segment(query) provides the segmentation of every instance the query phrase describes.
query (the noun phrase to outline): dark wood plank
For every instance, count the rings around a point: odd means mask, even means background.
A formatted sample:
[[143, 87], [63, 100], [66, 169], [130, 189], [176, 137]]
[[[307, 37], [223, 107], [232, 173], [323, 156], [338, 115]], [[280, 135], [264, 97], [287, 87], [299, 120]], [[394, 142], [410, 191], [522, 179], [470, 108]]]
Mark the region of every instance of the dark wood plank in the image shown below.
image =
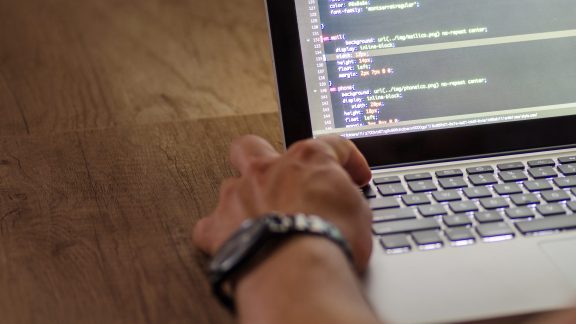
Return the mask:
[[16, 99], [10, 85], [6, 81], [0, 70], [0, 136], [3, 136], [19, 134], [25, 134], [29, 133], [29, 130], [26, 118], [20, 104]]
[[228, 143], [239, 134], [256, 133], [270, 139], [279, 147], [278, 121], [274, 114], [266, 114], [128, 128], [54, 134], [49, 136], [0, 137], [0, 313], [5, 323], [167, 323], [176, 322], [199, 323], [230, 323], [232, 318], [221, 309], [211, 296], [204, 276], [202, 259], [191, 243], [191, 230], [195, 222], [214, 207], [220, 180], [234, 172], [228, 167]]
[[[216, 1], [196, 0], [102, 0], [94, 1], [60, 0], [54, 1], [28, 0], [24, 1], [0, 1], [0, 72], [11, 91], [0, 85], [0, 105], [22, 110], [31, 133], [35, 134], [184, 120], [240, 114], [270, 112], [275, 110], [274, 90], [263, 0]], [[17, 134], [22, 133], [21, 129], [13, 125], [15, 121], [1, 118], [0, 123], [2, 134], [11, 129]]]

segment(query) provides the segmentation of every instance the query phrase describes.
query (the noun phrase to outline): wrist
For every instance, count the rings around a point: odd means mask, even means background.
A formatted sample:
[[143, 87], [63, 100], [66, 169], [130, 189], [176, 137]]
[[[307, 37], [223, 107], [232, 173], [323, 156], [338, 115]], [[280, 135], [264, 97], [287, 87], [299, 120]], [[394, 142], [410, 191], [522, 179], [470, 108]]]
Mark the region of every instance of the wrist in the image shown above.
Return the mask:
[[276, 213], [266, 215], [256, 220], [246, 220], [240, 227], [223, 245], [215, 255], [210, 265], [210, 280], [215, 294], [223, 304], [232, 310], [234, 309], [234, 300], [233, 296], [234, 284], [240, 278], [273, 254], [285, 243], [299, 236], [316, 236], [332, 242], [332, 246], [338, 246], [349, 261], [353, 261], [350, 247], [338, 229], [330, 223], [315, 215], [295, 214], [290, 216]]
[[261, 286], [263, 282], [277, 280], [285, 275], [301, 272], [310, 273], [316, 270], [325, 271], [336, 267], [341, 271], [349, 271], [354, 274], [353, 269], [345, 255], [334, 243], [321, 237], [309, 236], [296, 236], [286, 242], [264, 261], [239, 278], [236, 284], [236, 288], [237, 294], [241, 295], [241, 291], [255, 291], [255, 288]]
[[[345, 322], [346, 317], [357, 319], [357, 313], [367, 316], [366, 320], [374, 320], [373, 316], [363, 296], [357, 275], [344, 253], [337, 245], [322, 237], [298, 236], [286, 242], [264, 261], [240, 278], [236, 286], [236, 299], [241, 322], [252, 323], [272, 323], [314, 322], [313, 319], [332, 317], [331, 323]], [[336, 306], [340, 311], [333, 311]]]

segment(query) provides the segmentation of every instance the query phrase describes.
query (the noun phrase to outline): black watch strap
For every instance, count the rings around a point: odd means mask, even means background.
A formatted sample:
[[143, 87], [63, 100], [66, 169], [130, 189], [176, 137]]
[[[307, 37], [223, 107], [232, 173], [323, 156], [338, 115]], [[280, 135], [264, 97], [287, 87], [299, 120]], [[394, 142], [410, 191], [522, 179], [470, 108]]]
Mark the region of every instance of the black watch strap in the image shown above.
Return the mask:
[[217, 298], [230, 310], [234, 312], [233, 284], [238, 278], [261, 262], [289, 238], [296, 235], [307, 235], [320, 236], [328, 239], [338, 245], [349, 260], [353, 265], [353, 259], [350, 246], [336, 227], [318, 216], [303, 214], [288, 215], [277, 213], [272, 213], [258, 219], [245, 221], [241, 226], [223, 245], [215, 255], [210, 265], [210, 279], [213, 291]]

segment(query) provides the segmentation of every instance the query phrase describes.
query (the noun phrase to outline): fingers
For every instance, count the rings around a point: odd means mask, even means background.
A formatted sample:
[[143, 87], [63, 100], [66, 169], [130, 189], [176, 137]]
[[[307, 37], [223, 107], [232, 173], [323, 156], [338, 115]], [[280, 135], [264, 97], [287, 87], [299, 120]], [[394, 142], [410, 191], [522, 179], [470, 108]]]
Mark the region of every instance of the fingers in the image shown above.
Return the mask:
[[[300, 144], [300, 148], [304, 147], [304, 151], [319, 151], [321, 146], [324, 152], [334, 156], [339, 163], [349, 174], [355, 183], [360, 186], [366, 185], [371, 178], [371, 174], [369, 166], [366, 160], [354, 144], [350, 141], [338, 136], [324, 136], [315, 141], [310, 140]], [[249, 169], [254, 166], [256, 161], [277, 159], [280, 155], [267, 141], [257, 136], [251, 135], [247, 135], [233, 142], [231, 149], [231, 164], [243, 174], [248, 173]]]
[[371, 180], [371, 172], [368, 163], [362, 154], [352, 142], [339, 136], [326, 136], [313, 140], [311, 139], [298, 142], [292, 145], [288, 151], [287, 155], [296, 155], [299, 159], [320, 161], [328, 159], [334, 160], [346, 170], [352, 179], [357, 185], [362, 186], [366, 185]]
[[255, 161], [260, 160], [270, 160], [279, 157], [280, 155], [272, 146], [272, 145], [262, 138], [252, 135], [247, 135], [236, 140], [232, 143], [230, 157], [232, 165], [242, 174], [246, 174]]
[[230, 206], [235, 198], [237, 193], [238, 184], [240, 180], [237, 178], [228, 178], [223, 181], [220, 187], [219, 198], [219, 204], [212, 214], [198, 221], [193, 230], [193, 243], [201, 250], [205, 253], [212, 255], [221, 242], [220, 234], [226, 227], [227, 222], [223, 222], [216, 217], [220, 211], [219, 209], [225, 206]]
[[211, 236], [209, 230], [211, 227], [212, 218], [204, 218], [199, 220], [195, 226], [193, 232], [193, 243], [203, 252], [208, 254], [212, 254]]
[[339, 136], [327, 136], [318, 138], [319, 141], [329, 145], [334, 152], [339, 162], [345, 170], [346, 170], [357, 185], [362, 186], [367, 185], [371, 178], [371, 173], [370, 168], [366, 160], [362, 154], [354, 144], [354, 143]]

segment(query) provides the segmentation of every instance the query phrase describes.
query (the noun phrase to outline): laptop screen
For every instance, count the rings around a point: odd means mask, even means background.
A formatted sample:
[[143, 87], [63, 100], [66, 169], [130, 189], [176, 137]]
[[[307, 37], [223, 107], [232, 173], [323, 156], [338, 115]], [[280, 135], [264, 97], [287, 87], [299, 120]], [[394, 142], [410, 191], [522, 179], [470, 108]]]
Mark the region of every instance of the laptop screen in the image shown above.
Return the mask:
[[389, 135], [572, 115], [576, 115], [576, 7], [575, 0], [445, 0], [395, 1], [387, 0], [297, 0], [296, 7], [313, 135], [337, 134], [351, 138]]

